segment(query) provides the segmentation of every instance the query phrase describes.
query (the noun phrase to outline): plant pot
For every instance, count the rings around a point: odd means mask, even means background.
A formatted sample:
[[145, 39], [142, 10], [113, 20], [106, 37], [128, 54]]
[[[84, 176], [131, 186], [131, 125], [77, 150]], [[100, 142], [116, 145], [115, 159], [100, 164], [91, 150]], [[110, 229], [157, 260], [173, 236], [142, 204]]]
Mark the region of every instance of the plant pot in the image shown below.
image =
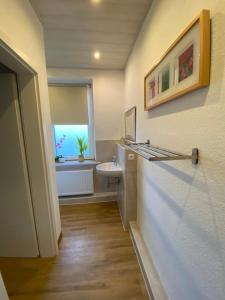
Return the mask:
[[61, 157], [58, 159], [58, 162], [63, 163], [65, 162], [65, 158]]
[[79, 155], [78, 158], [79, 163], [80, 162], [84, 162], [84, 156], [83, 155]]

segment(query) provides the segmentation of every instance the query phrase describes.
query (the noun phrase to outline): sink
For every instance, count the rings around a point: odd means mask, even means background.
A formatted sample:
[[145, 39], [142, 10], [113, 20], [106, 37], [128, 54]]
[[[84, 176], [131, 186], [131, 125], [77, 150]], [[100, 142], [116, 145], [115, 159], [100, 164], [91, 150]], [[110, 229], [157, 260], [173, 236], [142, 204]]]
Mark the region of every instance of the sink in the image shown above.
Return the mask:
[[102, 174], [100, 175], [115, 177], [120, 177], [122, 173], [122, 168], [118, 164], [116, 165], [112, 162], [105, 162], [107, 163], [102, 163], [97, 165], [96, 167], [97, 173]]

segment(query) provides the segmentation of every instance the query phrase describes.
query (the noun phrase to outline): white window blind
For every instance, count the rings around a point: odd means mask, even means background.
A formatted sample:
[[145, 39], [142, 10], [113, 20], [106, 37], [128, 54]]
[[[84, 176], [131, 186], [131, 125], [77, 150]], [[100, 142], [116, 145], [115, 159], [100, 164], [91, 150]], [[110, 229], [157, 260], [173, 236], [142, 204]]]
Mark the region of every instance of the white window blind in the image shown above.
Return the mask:
[[87, 91], [87, 86], [59, 86], [49, 85], [49, 97], [51, 113], [52, 121], [53, 124], [88, 124], [88, 114]]

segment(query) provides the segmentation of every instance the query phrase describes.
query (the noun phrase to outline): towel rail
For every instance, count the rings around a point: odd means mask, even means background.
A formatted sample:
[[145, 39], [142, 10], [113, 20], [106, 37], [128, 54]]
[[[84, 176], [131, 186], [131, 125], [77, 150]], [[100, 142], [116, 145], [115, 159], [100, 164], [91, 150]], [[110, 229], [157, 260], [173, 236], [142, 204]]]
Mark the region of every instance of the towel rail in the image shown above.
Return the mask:
[[128, 147], [139, 155], [150, 161], [162, 161], [183, 160], [192, 160], [192, 163], [196, 165], [197, 163], [198, 165], [199, 157], [199, 152], [198, 148], [193, 148], [192, 151], [191, 155], [182, 154], [174, 151], [167, 150], [167, 149], [154, 146], [151, 145], [149, 140], [148, 139], [147, 143], [126, 143], [127, 148]]

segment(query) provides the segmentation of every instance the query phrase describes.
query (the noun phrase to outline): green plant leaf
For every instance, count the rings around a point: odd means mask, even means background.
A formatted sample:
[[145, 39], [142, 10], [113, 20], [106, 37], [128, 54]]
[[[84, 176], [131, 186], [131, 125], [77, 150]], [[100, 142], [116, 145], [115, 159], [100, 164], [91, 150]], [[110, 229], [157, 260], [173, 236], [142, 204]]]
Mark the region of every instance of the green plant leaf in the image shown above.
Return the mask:
[[78, 137], [77, 135], [77, 148], [79, 149], [80, 155], [83, 155], [86, 150], [87, 150], [88, 146], [88, 145], [84, 137]]

